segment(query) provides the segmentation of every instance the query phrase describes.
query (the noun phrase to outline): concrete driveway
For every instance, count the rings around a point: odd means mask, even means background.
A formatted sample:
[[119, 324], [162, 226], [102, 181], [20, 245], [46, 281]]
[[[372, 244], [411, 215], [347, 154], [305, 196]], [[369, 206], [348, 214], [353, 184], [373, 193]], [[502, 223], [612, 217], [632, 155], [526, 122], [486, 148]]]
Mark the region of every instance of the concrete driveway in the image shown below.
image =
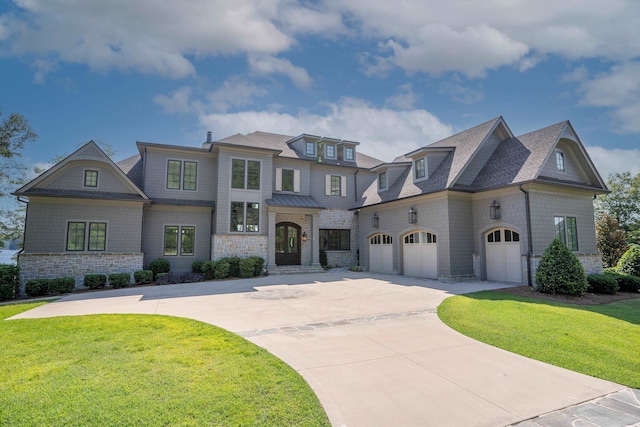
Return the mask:
[[169, 315], [191, 318], [219, 326], [241, 335], [279, 357], [299, 372], [316, 392], [334, 426], [504, 426], [622, 390], [624, 386], [590, 377], [522, 357], [472, 340], [448, 328], [437, 317], [436, 308], [448, 296], [505, 286], [500, 284], [483, 282], [449, 284], [405, 277], [343, 271], [334, 271], [319, 275], [272, 276], [252, 279], [179, 285], [132, 288], [70, 295], [57, 301], [20, 314], [15, 318], [29, 318], [100, 313], [140, 313]]

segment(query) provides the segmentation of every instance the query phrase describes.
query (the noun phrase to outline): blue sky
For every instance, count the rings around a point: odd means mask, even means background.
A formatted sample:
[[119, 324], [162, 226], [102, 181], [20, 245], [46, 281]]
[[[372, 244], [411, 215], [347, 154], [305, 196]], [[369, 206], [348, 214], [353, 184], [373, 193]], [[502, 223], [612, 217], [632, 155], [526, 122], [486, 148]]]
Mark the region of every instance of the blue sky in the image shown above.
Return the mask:
[[25, 149], [24, 158], [30, 165], [42, 165], [92, 139], [116, 150], [116, 161], [136, 153], [135, 140], [199, 147], [209, 129], [216, 138], [259, 130], [295, 135], [307, 133], [360, 141], [359, 150], [385, 161], [502, 114], [516, 136], [569, 118], [604, 178], [613, 171], [640, 171], [640, 2], [629, 0], [503, 1], [410, 1], [332, 0], [318, 1], [274, 0], [253, 1], [237, 0], [137, 1], [5, 0], [0, 3], [0, 107], [3, 115], [15, 112], [25, 115], [40, 138]]

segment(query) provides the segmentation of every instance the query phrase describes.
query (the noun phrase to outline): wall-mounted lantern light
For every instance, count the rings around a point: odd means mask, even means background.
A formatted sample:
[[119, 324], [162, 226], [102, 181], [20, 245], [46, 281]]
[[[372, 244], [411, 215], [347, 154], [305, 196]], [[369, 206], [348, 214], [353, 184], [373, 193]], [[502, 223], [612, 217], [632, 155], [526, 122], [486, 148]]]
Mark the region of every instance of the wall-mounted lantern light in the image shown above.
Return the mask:
[[307, 241], [307, 236], [306, 232], [303, 232], [302, 235], [302, 241], [305, 242]]
[[411, 224], [416, 224], [417, 222], [417, 212], [415, 208], [413, 207], [411, 207], [408, 212], [408, 222]]
[[379, 218], [377, 214], [378, 213], [374, 213], [372, 217], [372, 224], [371, 222], [372, 228], [378, 228], [379, 226]]
[[494, 200], [490, 206], [490, 219], [500, 219], [501, 215], [500, 210], [500, 205]]

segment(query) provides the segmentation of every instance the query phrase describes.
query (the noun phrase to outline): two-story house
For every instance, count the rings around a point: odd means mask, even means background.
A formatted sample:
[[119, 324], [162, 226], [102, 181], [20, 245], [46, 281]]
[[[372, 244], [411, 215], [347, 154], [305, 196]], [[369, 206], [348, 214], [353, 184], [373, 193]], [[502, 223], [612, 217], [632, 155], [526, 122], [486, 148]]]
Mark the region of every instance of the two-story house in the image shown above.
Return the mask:
[[152, 260], [162, 257], [170, 261], [172, 271], [189, 271], [193, 262], [232, 256], [262, 256], [270, 273], [285, 265], [318, 267], [320, 248], [326, 251], [330, 265], [362, 265], [366, 270], [446, 280], [478, 279], [530, 283], [541, 253], [554, 237], [561, 238], [591, 272], [602, 269], [596, 249], [592, 198], [608, 191], [569, 122], [562, 123], [515, 138], [501, 117], [408, 153], [386, 163], [361, 153], [359, 142], [303, 134], [295, 137], [263, 132], [235, 135], [213, 141], [209, 132], [201, 148], [138, 142], [136, 155], [115, 164], [91, 141], [13, 194], [28, 203], [24, 247], [18, 258], [23, 282], [33, 278], [71, 276], [80, 281], [88, 273], [130, 272], [147, 267]]

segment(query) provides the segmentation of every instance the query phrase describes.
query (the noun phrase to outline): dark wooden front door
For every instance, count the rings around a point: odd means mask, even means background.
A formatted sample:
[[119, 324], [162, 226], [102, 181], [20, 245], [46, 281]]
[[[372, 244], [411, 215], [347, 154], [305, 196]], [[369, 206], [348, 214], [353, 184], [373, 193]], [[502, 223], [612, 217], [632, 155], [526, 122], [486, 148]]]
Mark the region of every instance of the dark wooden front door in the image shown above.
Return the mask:
[[276, 224], [276, 236], [275, 240], [276, 256], [276, 265], [300, 265], [300, 231], [301, 227], [293, 223], [287, 222]]

